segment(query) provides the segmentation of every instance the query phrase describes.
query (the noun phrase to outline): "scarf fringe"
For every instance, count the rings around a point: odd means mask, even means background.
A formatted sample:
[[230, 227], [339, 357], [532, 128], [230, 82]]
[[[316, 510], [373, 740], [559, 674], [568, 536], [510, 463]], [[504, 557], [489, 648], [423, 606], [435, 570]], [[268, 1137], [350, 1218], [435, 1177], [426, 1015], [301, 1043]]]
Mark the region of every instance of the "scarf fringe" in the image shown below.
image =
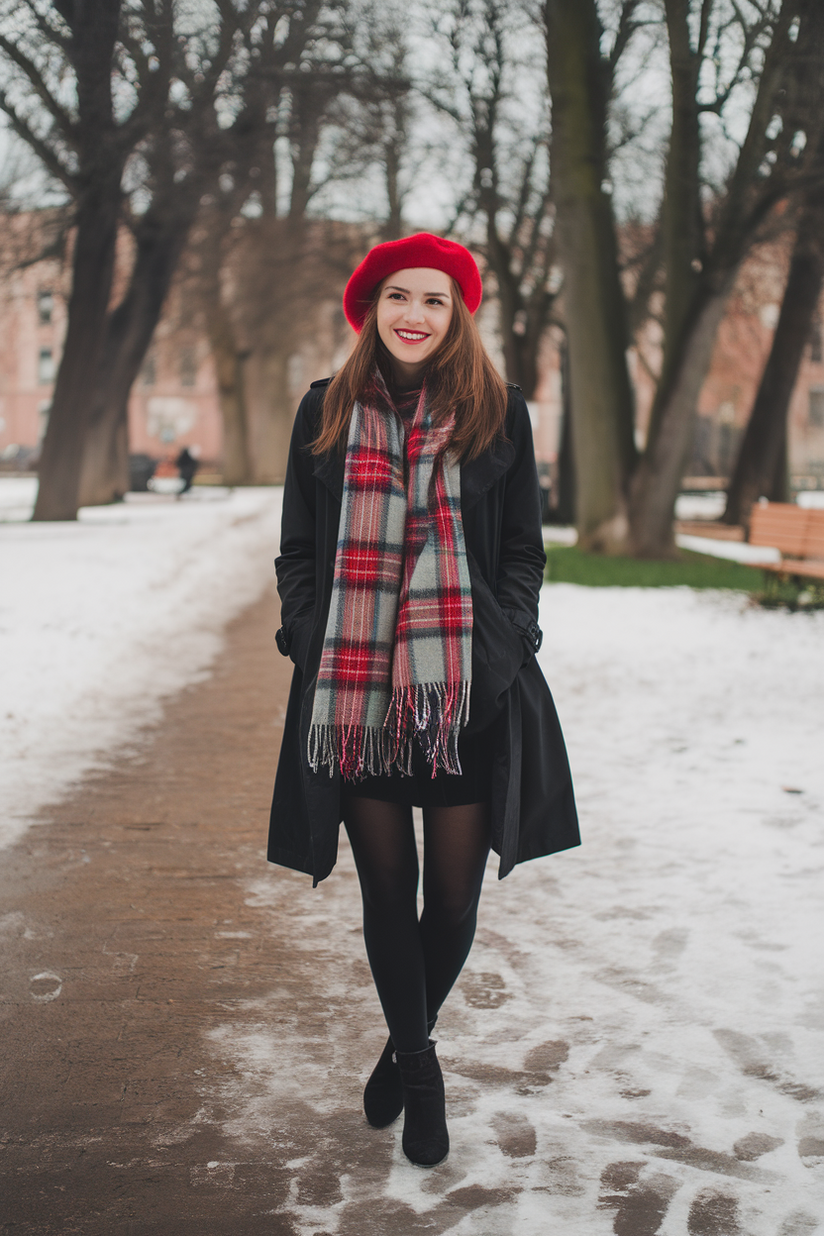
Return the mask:
[[412, 758], [415, 745], [419, 744], [435, 778], [439, 768], [450, 775], [463, 775], [458, 750], [459, 732], [469, 722], [470, 681], [455, 683], [417, 684], [394, 689], [383, 727], [348, 726], [344, 728], [328, 723], [311, 725], [308, 742], [308, 763], [316, 774], [321, 767], [328, 767], [330, 778], [337, 767], [344, 779], [358, 781], [367, 776], [388, 775], [395, 769], [408, 776], [413, 776]]
[[308, 742], [308, 764], [315, 774], [323, 767], [327, 767], [330, 778], [337, 767], [344, 779], [356, 781], [368, 776], [388, 774], [392, 766], [390, 735], [382, 728], [358, 726], [341, 727], [331, 723], [311, 724]]
[[462, 775], [462, 770], [458, 753], [458, 733], [469, 721], [470, 681], [462, 681], [454, 683], [425, 683], [394, 688], [384, 727], [391, 733], [394, 750], [393, 764], [405, 775], [412, 775], [412, 757], [415, 744], [419, 744], [431, 768], [433, 779], [439, 768], [450, 775]]

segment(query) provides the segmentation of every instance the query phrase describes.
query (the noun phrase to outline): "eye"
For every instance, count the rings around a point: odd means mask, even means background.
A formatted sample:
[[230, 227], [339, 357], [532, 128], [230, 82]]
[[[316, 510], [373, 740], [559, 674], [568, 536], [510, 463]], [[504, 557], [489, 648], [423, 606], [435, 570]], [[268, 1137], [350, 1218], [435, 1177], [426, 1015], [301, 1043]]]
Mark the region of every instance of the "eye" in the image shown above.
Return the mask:
[[401, 301], [405, 299], [403, 294], [397, 291], [393, 291], [388, 293], [388, 299]]
[[436, 306], [443, 307], [444, 301], [437, 297], [432, 297], [428, 299], [428, 304]]

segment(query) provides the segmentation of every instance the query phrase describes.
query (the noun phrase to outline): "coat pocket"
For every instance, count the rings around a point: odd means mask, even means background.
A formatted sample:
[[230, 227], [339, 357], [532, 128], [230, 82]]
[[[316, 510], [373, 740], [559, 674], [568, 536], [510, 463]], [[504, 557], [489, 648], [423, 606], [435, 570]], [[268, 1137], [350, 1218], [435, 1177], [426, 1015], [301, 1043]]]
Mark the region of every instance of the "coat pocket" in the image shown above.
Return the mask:
[[314, 611], [313, 610], [300, 615], [281, 627], [276, 636], [277, 646], [284, 655], [288, 655], [296, 666], [303, 672], [306, 667], [306, 660], [313, 627]]
[[528, 655], [522, 636], [501, 609], [492, 591], [470, 558], [473, 612], [472, 647], [472, 684], [470, 702], [470, 720], [465, 732], [478, 733], [488, 728], [501, 712], [506, 695]]

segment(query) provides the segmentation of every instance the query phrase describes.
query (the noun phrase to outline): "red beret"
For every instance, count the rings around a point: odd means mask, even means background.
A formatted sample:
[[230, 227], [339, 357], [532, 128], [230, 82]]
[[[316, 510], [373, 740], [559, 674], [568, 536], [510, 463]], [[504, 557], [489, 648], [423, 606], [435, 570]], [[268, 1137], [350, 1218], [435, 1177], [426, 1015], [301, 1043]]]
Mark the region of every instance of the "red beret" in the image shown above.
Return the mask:
[[430, 268], [439, 270], [451, 276], [460, 288], [464, 301], [471, 314], [475, 313], [482, 300], [482, 283], [477, 264], [469, 251], [458, 243], [427, 233], [420, 233], [401, 239], [387, 242], [375, 246], [355, 270], [347, 283], [343, 299], [345, 317], [356, 332], [360, 332], [371, 303], [375, 289], [387, 276], [398, 270], [414, 268]]

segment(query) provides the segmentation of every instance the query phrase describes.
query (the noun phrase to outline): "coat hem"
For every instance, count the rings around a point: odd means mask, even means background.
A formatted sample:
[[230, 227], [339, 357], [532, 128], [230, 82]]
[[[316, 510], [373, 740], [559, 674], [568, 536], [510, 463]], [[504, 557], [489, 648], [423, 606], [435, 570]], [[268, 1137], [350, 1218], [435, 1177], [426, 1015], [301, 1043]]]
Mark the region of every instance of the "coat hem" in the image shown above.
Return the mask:
[[267, 854], [267, 861], [273, 864], [299, 871], [310, 876], [314, 875], [313, 865], [311, 859], [291, 851], [276, 847], [269, 847]]

